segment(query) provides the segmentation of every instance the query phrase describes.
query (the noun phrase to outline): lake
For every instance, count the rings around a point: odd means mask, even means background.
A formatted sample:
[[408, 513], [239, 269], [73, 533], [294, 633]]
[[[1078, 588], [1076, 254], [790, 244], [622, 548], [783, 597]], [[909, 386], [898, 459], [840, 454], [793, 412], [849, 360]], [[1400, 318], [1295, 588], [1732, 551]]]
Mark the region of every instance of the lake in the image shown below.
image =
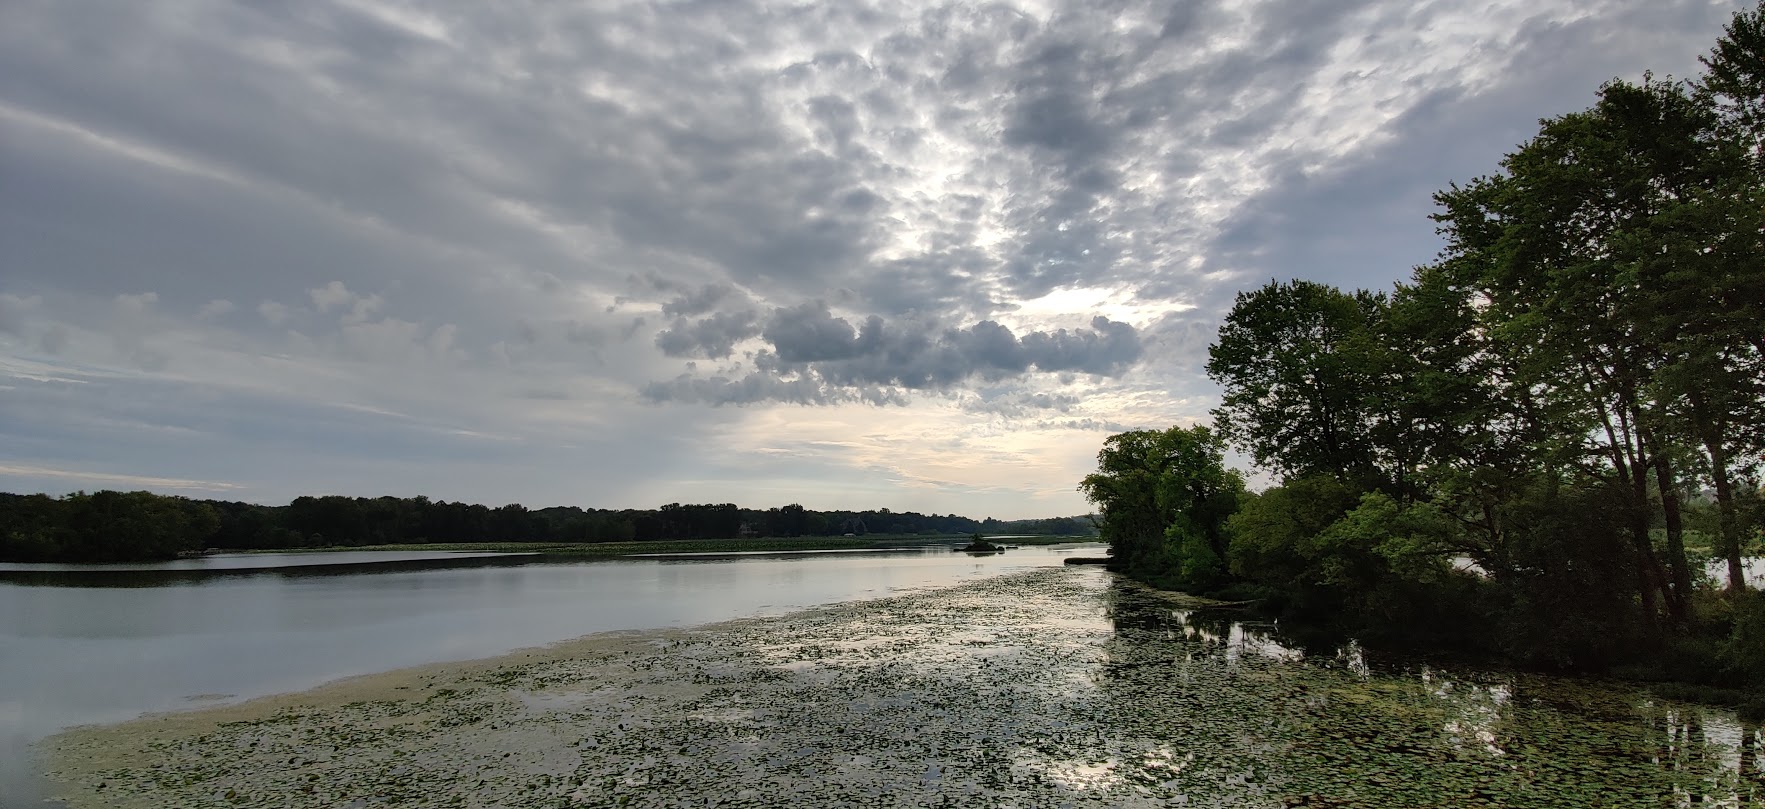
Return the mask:
[[44, 789], [27, 750], [31, 743], [66, 726], [127, 720], [144, 712], [192, 708], [305, 689], [339, 678], [434, 662], [478, 658], [609, 630], [685, 626], [888, 594], [910, 588], [939, 587], [1029, 567], [1060, 565], [1066, 555], [1098, 554], [1101, 545], [1026, 547], [991, 556], [974, 556], [939, 547], [889, 552], [755, 555], [584, 561], [516, 555], [397, 552], [221, 555], [163, 563], [95, 566], [0, 564], [0, 808], [11, 809]]
[[[476, 565], [344, 576], [313, 564], [273, 571], [218, 570], [209, 581], [188, 581], [189, 570], [110, 571], [108, 575], [173, 577], [158, 586], [47, 586], [43, 571], [3, 571], [33, 584], [0, 584], [0, 718], [17, 745], [70, 723], [120, 721], [144, 710], [201, 708], [417, 663], [475, 658], [608, 629], [688, 627], [573, 641], [543, 653], [380, 675], [270, 702], [81, 734], [70, 748], [95, 761], [145, 747], [162, 750], [165, 766], [125, 775], [98, 762], [83, 783], [110, 782], [109, 795], [139, 788], [176, 805], [263, 801], [304, 790], [313, 806], [409, 795], [549, 806], [572, 794], [592, 803], [690, 801], [908, 803], [952, 797], [977, 805], [1460, 806], [1751, 805], [1762, 798], [1759, 730], [1726, 711], [1658, 699], [1622, 683], [1381, 660], [1355, 646], [1305, 654], [1270, 624], [1148, 590], [1094, 568], [1062, 568], [1063, 556], [1098, 554], [1090, 548], [1023, 548], [998, 556], [971, 557], [941, 549], [910, 552], [563, 563], [542, 559], [408, 559], [410, 565]], [[20, 765], [0, 793], [13, 796], [29, 779]]]

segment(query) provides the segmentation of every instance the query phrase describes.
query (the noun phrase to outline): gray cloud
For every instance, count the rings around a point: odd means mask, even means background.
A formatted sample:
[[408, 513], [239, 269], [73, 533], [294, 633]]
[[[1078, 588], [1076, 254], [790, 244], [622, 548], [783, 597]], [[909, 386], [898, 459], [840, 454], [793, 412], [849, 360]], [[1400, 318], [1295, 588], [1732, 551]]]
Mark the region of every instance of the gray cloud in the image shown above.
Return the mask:
[[900, 392], [873, 386], [854, 388], [831, 386], [809, 375], [787, 378], [761, 372], [756, 372], [737, 379], [720, 376], [705, 378], [681, 377], [664, 382], [655, 382], [644, 387], [640, 394], [645, 400], [658, 403], [667, 402], [708, 404], [712, 406], [781, 403], [804, 405], [825, 405], [858, 402], [874, 405], [907, 405], [907, 399]]
[[[597, 478], [563, 444], [641, 457], [658, 477], [696, 463], [706, 442], [681, 421], [720, 437], [770, 403], [906, 405], [960, 439], [971, 431], [1104, 429], [1202, 416], [1214, 391], [1198, 368], [1235, 290], [1281, 276], [1382, 288], [1439, 249], [1427, 216], [1430, 191], [1488, 171], [1544, 117], [1583, 108], [1609, 76], [1691, 72], [1738, 0], [1263, 3], [1058, 0], [1035, 6], [845, 2], [782, 7], [753, 0], [657, 5], [435, 2], [121, 3], [95, 15], [84, 3], [12, 0], [0, 28], [0, 366], [10, 403], [0, 437], [36, 468], [96, 469], [99, 458], [129, 459], [116, 473], [193, 480], [264, 477], [263, 490], [295, 492], [402, 479], [459, 487], [492, 468], [507, 500], [535, 491], [642, 492], [629, 470]], [[232, 420], [227, 435], [188, 442], [188, 414]], [[273, 472], [235, 459], [301, 449]], [[748, 405], [681, 416], [658, 402]], [[421, 427], [387, 429], [401, 417], [366, 414], [431, 413]], [[876, 484], [871, 470], [849, 468], [846, 490]], [[818, 486], [839, 463], [826, 459], [808, 478]], [[741, 468], [707, 486], [747, 485]]]
[[793, 308], [775, 310], [765, 327], [761, 336], [771, 344], [780, 361], [786, 364], [795, 364], [850, 359], [865, 349], [860, 344], [860, 336], [846, 319], [833, 316], [824, 303], [812, 302]]
[[700, 315], [712, 311], [719, 303], [739, 296], [738, 292], [732, 285], [720, 283], [709, 283], [682, 290], [678, 296], [662, 305], [662, 314], [676, 317]]
[[[1021, 337], [995, 321], [982, 321], [966, 328], [935, 328], [932, 324], [909, 322], [891, 324], [872, 314], [857, 327], [835, 315], [821, 302], [774, 310], [759, 335], [772, 347], [756, 356], [757, 373], [735, 382], [678, 379], [662, 388], [646, 387], [646, 398], [654, 401], [679, 400], [741, 403], [771, 399], [797, 403], [877, 400], [867, 392], [874, 389], [943, 390], [975, 378], [995, 380], [1019, 377], [1033, 370], [1044, 373], [1081, 373], [1105, 377], [1118, 376], [1141, 357], [1142, 345], [1134, 326], [1094, 316], [1089, 329], [1028, 332]], [[702, 348], [708, 340], [699, 338], [697, 328], [683, 322], [657, 338], [670, 352], [683, 356]], [[699, 323], [718, 340], [726, 335], [708, 319]], [[828, 390], [859, 391], [854, 396], [833, 396]], [[737, 324], [749, 335], [747, 320]], [[712, 396], [710, 388], [724, 391]]]
[[691, 322], [684, 318], [677, 318], [669, 328], [658, 333], [655, 343], [668, 357], [703, 357], [711, 359], [722, 359], [732, 355], [736, 343], [760, 334], [757, 312], [722, 312]]
[[1120, 422], [1090, 418], [1064, 419], [1044, 420], [1036, 422], [1036, 428], [1041, 429], [1057, 429], [1116, 433], [1126, 431], [1132, 428]]
[[1082, 401], [1077, 395], [1054, 392], [1017, 390], [1008, 392], [986, 393], [963, 401], [962, 407], [969, 412], [990, 414], [1010, 418], [1020, 418], [1046, 411], [1066, 413]]

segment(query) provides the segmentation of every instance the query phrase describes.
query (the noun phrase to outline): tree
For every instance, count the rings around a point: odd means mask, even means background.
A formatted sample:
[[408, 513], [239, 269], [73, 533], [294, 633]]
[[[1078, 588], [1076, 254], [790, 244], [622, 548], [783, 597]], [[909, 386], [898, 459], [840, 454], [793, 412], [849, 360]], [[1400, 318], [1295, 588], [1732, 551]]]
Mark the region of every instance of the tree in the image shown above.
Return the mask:
[[1116, 565], [1134, 575], [1194, 587], [1210, 587], [1223, 580], [1228, 548], [1223, 524], [1236, 511], [1245, 488], [1240, 474], [1223, 466], [1223, 440], [1206, 427], [1132, 431], [1110, 436], [1098, 456], [1098, 471], [1084, 478], [1079, 487], [1100, 510], [1100, 538], [1109, 543]]
[[1684, 361], [1670, 372], [1669, 381], [1688, 398], [1691, 425], [1704, 449], [1719, 509], [1719, 550], [1727, 562], [1730, 591], [1738, 592], [1746, 586], [1741, 557], [1743, 528], [1734, 477], [1755, 472], [1765, 451], [1765, 328], [1765, 263], [1757, 258], [1765, 253], [1765, 2], [1750, 12], [1737, 12], [1710, 54], [1700, 59], [1706, 69], [1696, 88], [1713, 107], [1718, 135], [1712, 157], [1725, 180], [1694, 210], [1675, 224], [1693, 231], [1699, 251], [1691, 257], [1713, 270], [1689, 279], [1685, 293], [1711, 303], [1709, 316], [1681, 335]]
[[1518, 397], [1556, 408], [1551, 419], [1561, 434], [1581, 439], [1588, 474], [1613, 479], [1629, 490], [1629, 529], [1638, 555], [1651, 557], [1650, 523], [1657, 502], [1666, 527], [1667, 582], [1650, 586], [1664, 591], [1673, 617], [1684, 619], [1693, 575], [1684, 550], [1681, 505], [1688, 448], [1702, 443], [1712, 475], [1727, 476], [1756, 395], [1756, 324], [1738, 325], [1722, 314], [1757, 271], [1759, 187], [1742, 150], [1726, 135], [1709, 97], [1679, 83], [1646, 77], [1641, 85], [1615, 81], [1604, 86], [1593, 109], [1544, 121], [1539, 135], [1503, 160], [1504, 173], [1438, 194], [1449, 247], [1441, 266], [1475, 296], [1491, 343], [1510, 361]]
[[1710, 54], [1699, 59], [1706, 69], [1698, 86], [1717, 101], [1725, 122], [1752, 150], [1757, 160], [1765, 160], [1765, 2], [1749, 12], [1736, 12]]
[[1382, 353], [1378, 330], [1388, 302], [1383, 296], [1365, 292], [1346, 293], [1326, 285], [1300, 280], [1287, 283], [1272, 282], [1253, 292], [1240, 294], [1210, 350], [1207, 374], [1224, 388], [1221, 404], [1212, 414], [1220, 435], [1250, 453], [1258, 464], [1292, 478], [1315, 474], [1339, 475], [1365, 485], [1401, 482], [1410, 463], [1395, 432], [1402, 422], [1388, 407], [1389, 363]]

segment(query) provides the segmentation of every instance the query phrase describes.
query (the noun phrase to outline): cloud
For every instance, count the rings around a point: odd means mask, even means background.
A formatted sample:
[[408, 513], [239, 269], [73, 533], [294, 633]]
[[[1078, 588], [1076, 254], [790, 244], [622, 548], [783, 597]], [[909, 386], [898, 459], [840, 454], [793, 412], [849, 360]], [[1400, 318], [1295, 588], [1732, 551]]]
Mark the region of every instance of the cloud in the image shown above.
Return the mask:
[[1140, 357], [1141, 347], [1135, 327], [1100, 316], [1093, 318], [1090, 329], [1027, 332], [1021, 338], [995, 321], [982, 321], [966, 328], [933, 329], [919, 323], [889, 325], [879, 316], [870, 316], [855, 333], [844, 319], [831, 317], [825, 310], [798, 310], [777, 312], [763, 337], [774, 344], [778, 370], [808, 369], [837, 385], [895, 385], [910, 389], [944, 389], [975, 377], [994, 380], [1021, 375], [1033, 370], [1045, 373], [1069, 371], [1105, 376], [1119, 376]]
[[678, 317], [699, 315], [709, 312], [724, 300], [738, 297], [740, 293], [730, 284], [708, 283], [683, 291], [678, 297], [663, 304], [662, 311], [664, 315]]
[[733, 354], [735, 344], [760, 334], [757, 312], [743, 312], [723, 312], [691, 322], [684, 318], [677, 318], [670, 327], [659, 332], [654, 343], [669, 357], [702, 357], [719, 360]]
[[271, 325], [278, 326], [288, 321], [291, 316], [291, 309], [282, 303], [265, 300], [258, 305], [257, 310], [260, 316]]
[[[811, 302], [794, 308], [774, 310], [761, 336], [771, 344], [781, 363], [792, 364], [848, 359], [858, 355], [864, 347], [860, 345], [859, 336], [847, 319], [834, 317], [823, 302]], [[874, 330], [880, 332], [880, 318]]]
[[1008, 392], [1002, 392], [965, 398], [962, 403], [963, 408], [969, 412], [990, 414], [1011, 418], [1019, 418], [1045, 411], [1068, 412], [1082, 401], [1081, 397], [1073, 394], [1043, 391], [1016, 390]]
[[33, 312], [41, 306], [42, 300], [40, 296], [22, 296], [11, 294], [0, 294], [0, 333], [21, 337], [26, 336], [26, 324]]
[[243, 488], [236, 484], [225, 482], [194, 480], [125, 474], [108, 472], [82, 471], [21, 464], [0, 464], [0, 476], [20, 478], [48, 478], [72, 480], [104, 485], [117, 485], [146, 488], [201, 491], [218, 493]]
[[158, 301], [158, 293], [150, 292], [134, 294], [121, 294], [116, 296], [115, 303], [117, 310], [121, 313], [132, 315], [139, 315], [150, 311]]
[[309, 290], [309, 295], [318, 311], [325, 312], [334, 307], [347, 306], [355, 297], [341, 281], [333, 281], [323, 287]]
[[214, 299], [202, 305], [197, 314], [198, 318], [207, 318], [216, 317], [233, 312], [237, 308], [232, 302], [224, 299]]
[[308, 294], [318, 312], [326, 313], [333, 309], [344, 309], [343, 322], [351, 324], [358, 324], [367, 322], [384, 306], [384, 301], [379, 294], [361, 295], [354, 294], [340, 281], [333, 281], [322, 287], [308, 290]]
[[828, 404], [855, 401], [901, 403], [909, 390], [945, 390], [974, 378], [998, 381], [1031, 373], [1081, 373], [1105, 377], [1120, 376], [1141, 357], [1142, 345], [1134, 326], [1096, 315], [1089, 329], [1034, 331], [1020, 336], [997, 322], [985, 320], [968, 327], [937, 329], [926, 323], [890, 324], [874, 314], [856, 328], [845, 318], [836, 316], [820, 301], [798, 306], [774, 310], [760, 330], [749, 316], [712, 317], [691, 325], [682, 320], [658, 335], [657, 344], [673, 356], [726, 357], [734, 340], [758, 334], [771, 348], [756, 355], [757, 371], [739, 379], [686, 377], [644, 387], [644, 398], [651, 401], [695, 401], [731, 404], [777, 401], [799, 404]]
[[[821, 436], [875, 432], [876, 447], [939, 443], [910, 462], [854, 461], [816, 448], [759, 487], [742, 457], [695, 475], [693, 490], [909, 507], [948, 480], [989, 498], [983, 467], [952, 469], [954, 454], [1039, 469], [1038, 494], [982, 501], [1067, 513], [1083, 507], [1070, 487], [1095, 457], [1095, 430], [1203, 419], [1217, 392], [1199, 368], [1235, 291], [1281, 276], [1383, 288], [1440, 248], [1427, 217], [1430, 191], [1487, 172], [1544, 117], [1585, 107], [1601, 80], [1648, 70], [1689, 76], [1738, 1], [1372, 0], [1317, 4], [1055, 0], [1043, 3], [610, 4], [436, 0], [416, 15], [355, 1], [298, 4], [119, 4], [100, 16], [63, 2], [12, 3], [0, 34], [0, 245], [0, 361], [61, 382], [12, 381], [1, 438], [48, 469], [102, 468], [90, 459], [172, 480], [260, 479], [262, 493], [426, 485], [485, 499], [625, 497], [666, 502], [713, 443], [748, 444], [757, 423], [786, 436], [813, 420]], [[238, 427], [203, 444], [197, 417]], [[598, 469], [597, 457], [640, 458], [641, 468]], [[465, 441], [483, 432], [514, 433], [512, 442]]]
[[706, 378], [681, 377], [648, 385], [641, 392], [644, 399], [654, 402], [697, 403], [714, 406], [768, 403], [783, 403], [801, 405], [828, 405], [857, 402], [875, 405], [907, 405], [907, 400], [900, 392], [877, 387], [843, 388], [829, 385], [811, 376], [785, 378], [756, 371], [738, 379], [721, 376]]

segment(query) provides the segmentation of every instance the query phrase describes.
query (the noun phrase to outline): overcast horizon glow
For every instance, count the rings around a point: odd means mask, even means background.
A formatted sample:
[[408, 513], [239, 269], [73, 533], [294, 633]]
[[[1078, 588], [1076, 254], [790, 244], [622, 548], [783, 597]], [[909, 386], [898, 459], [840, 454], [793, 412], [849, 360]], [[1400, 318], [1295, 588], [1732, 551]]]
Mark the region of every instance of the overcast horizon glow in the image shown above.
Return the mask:
[[670, 502], [914, 511], [1012, 519], [1088, 512], [1076, 487], [1110, 433], [1205, 421], [1218, 392], [1202, 371], [1208, 343], [1236, 293], [1280, 277], [1384, 290], [1436, 254], [1430, 194], [1489, 172], [1546, 117], [1584, 109], [1611, 77], [1692, 76], [1739, 2], [1032, 2], [978, 6], [891, 2], [469, 3], [330, 0], [284, 5], [188, 0], [122, 4], [13, 0], [0, 15], [0, 491], [55, 493], [111, 487], [278, 504], [301, 494], [418, 495], [477, 503], [651, 508]]

